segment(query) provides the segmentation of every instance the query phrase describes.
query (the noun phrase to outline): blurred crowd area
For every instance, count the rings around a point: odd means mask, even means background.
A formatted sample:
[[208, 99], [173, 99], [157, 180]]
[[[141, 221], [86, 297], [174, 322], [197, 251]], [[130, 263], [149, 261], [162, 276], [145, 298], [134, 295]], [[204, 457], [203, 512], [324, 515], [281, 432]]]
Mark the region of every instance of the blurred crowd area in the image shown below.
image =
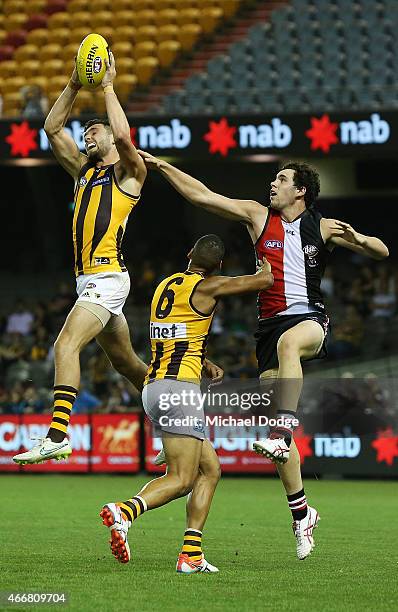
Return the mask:
[[[312, 362], [322, 368], [337, 363], [345, 364], [394, 355], [396, 331], [398, 327], [397, 295], [398, 291], [398, 273], [394, 264], [367, 260], [345, 251], [325, 272], [322, 288], [332, 324], [332, 330], [328, 344], [329, 359], [325, 362]], [[25, 413], [51, 413], [54, 368], [53, 343], [76, 299], [72, 277], [70, 281], [61, 283], [53, 295], [45, 296], [40, 300], [31, 300], [27, 297], [15, 299], [15, 303], [3, 308], [0, 321], [0, 412]], [[246, 295], [228, 299], [219, 304], [214, 320], [208, 345], [208, 357], [223, 367], [227, 377], [239, 379], [255, 378], [257, 374], [254, 335], [256, 327], [256, 296]], [[104, 354], [93, 340], [81, 354], [82, 384], [74, 409], [75, 413], [93, 410], [103, 412], [125, 411], [140, 405], [140, 396], [131, 385], [113, 370]], [[149, 309], [154, 289], [159, 281], [182, 267], [169, 261], [152, 263], [146, 259], [138, 274], [133, 276], [132, 290], [124, 311], [130, 326], [134, 349], [147, 364], [150, 358], [148, 331]], [[243, 265], [238, 254], [233, 253], [224, 263], [224, 275], [237, 275], [248, 273], [247, 262]]]

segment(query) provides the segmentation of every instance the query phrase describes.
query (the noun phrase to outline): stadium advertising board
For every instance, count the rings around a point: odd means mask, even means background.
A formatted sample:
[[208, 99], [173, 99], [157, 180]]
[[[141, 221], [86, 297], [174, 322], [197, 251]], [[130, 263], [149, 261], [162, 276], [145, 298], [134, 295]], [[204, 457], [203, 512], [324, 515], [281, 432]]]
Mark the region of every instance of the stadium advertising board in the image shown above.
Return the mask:
[[[345, 432], [309, 434], [300, 426], [295, 434], [295, 440], [300, 454], [303, 475], [321, 474], [371, 476], [398, 476], [398, 437], [391, 428], [365, 435], [356, 435]], [[275, 473], [275, 466], [268, 460], [253, 453], [251, 443], [262, 435], [257, 426], [247, 426], [240, 432], [225, 426], [216, 426], [212, 425], [207, 432], [218, 454], [223, 473]], [[146, 421], [145, 428], [146, 451], [145, 466], [147, 471], [156, 473], [164, 471], [164, 467], [158, 467], [152, 464], [161, 447], [161, 439], [152, 437], [151, 425]]]
[[[214, 159], [223, 160], [266, 154], [277, 156], [295, 155], [324, 157], [368, 154], [372, 151], [381, 155], [398, 149], [398, 112], [370, 112], [340, 113], [309, 115], [272, 115], [193, 117], [150, 117], [130, 118], [132, 140], [135, 145], [156, 155], [183, 158]], [[14, 159], [53, 159], [49, 143], [41, 122], [23, 119], [14, 121], [0, 120], [0, 143], [1, 159], [5, 161]], [[80, 149], [84, 150], [83, 129], [84, 120], [72, 119], [65, 125]]]
[[26, 465], [20, 468], [12, 460], [12, 456], [29, 449], [36, 443], [35, 439], [46, 436], [49, 420], [47, 415], [28, 415], [24, 416], [0, 415], [0, 471], [47, 472], [121, 472], [125, 471], [130, 473], [138, 471], [140, 459], [139, 450], [139, 417], [135, 414], [114, 414], [110, 415], [75, 415], [68, 430], [73, 452], [67, 461], [48, 461], [35, 465]]

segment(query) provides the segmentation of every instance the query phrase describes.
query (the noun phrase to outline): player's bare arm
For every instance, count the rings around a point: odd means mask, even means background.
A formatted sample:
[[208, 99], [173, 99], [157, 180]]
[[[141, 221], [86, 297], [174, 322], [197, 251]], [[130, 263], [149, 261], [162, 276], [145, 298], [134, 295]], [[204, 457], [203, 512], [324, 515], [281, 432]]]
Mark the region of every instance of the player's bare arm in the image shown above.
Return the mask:
[[256, 241], [264, 226], [268, 213], [268, 209], [259, 203], [253, 200], [245, 200], [229, 198], [212, 191], [200, 181], [189, 175], [165, 161], [155, 157], [145, 151], [139, 150], [139, 153], [145, 162], [147, 168], [159, 171], [178, 192], [192, 204], [225, 218], [242, 222], [247, 226], [253, 240]]
[[347, 223], [338, 220], [321, 218], [321, 234], [326, 244], [337, 246], [342, 246], [355, 252], [372, 258], [378, 260], [388, 257], [389, 251], [387, 247], [379, 238], [365, 235], [358, 232]]
[[115, 164], [115, 169], [116, 177], [120, 186], [128, 193], [132, 195], [139, 195], [142, 186], [145, 180], [147, 172], [145, 164], [142, 158], [138, 153], [131, 140], [130, 129], [127, 118], [113, 89], [113, 83], [116, 76], [116, 69], [114, 55], [110, 52], [110, 61], [105, 60], [107, 69], [104, 77], [102, 81], [108, 118], [113, 135], [116, 148], [120, 157], [120, 161]]
[[76, 180], [81, 168], [87, 160], [87, 156], [80, 152], [75, 142], [72, 137], [64, 128], [72, 109], [73, 104], [81, 87], [78, 77], [77, 72], [75, 68], [67, 85], [51, 109], [45, 121], [44, 128], [51, 145], [54, 154], [57, 160], [64, 169]]
[[255, 274], [232, 277], [222, 276], [212, 276], [207, 278], [199, 284], [192, 297], [192, 303], [195, 308], [204, 313], [211, 312], [216, 304], [218, 299], [225, 296], [254, 292], [267, 289], [273, 285], [274, 280], [269, 262], [265, 258]]

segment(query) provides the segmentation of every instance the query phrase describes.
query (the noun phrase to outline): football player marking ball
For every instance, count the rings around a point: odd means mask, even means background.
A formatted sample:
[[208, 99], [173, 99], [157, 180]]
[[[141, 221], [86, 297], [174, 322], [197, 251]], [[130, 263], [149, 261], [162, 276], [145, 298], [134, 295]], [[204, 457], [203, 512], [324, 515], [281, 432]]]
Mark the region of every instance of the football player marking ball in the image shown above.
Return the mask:
[[90, 89], [94, 89], [100, 85], [106, 71], [105, 59], [109, 59], [109, 48], [106, 40], [100, 35], [95, 33], [91, 33], [83, 39], [78, 50], [76, 61], [76, 67], [79, 79], [83, 87]]

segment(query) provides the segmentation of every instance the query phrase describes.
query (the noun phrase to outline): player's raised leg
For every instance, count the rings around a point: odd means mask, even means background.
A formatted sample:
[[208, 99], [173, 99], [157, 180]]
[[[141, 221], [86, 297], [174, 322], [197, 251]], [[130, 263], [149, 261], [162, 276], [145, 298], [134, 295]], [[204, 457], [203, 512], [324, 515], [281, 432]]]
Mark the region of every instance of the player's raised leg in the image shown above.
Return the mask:
[[198, 563], [200, 567], [200, 572], [213, 573], [219, 572], [218, 568], [211, 564], [206, 560], [202, 551], [202, 535], [204, 526], [208, 516], [214, 493], [221, 476], [220, 463], [217, 455], [212, 445], [208, 440], [204, 440], [202, 446], [202, 450], [199, 467], [199, 474], [196, 479], [192, 491], [188, 496], [186, 510], [186, 527], [183, 545], [177, 561], [177, 571], [180, 573], [192, 573], [197, 571]]
[[112, 316], [109, 321], [100, 334], [96, 338], [98, 343], [107, 355], [114, 369], [132, 383], [138, 391], [142, 391], [144, 381], [148, 367], [137, 355], [132, 347], [129, 328], [125, 316], [122, 314], [118, 316]]
[[280, 337], [277, 346], [277, 351], [279, 366], [276, 382], [277, 409], [276, 416], [279, 424], [272, 428], [268, 438], [254, 442], [253, 447], [258, 454], [262, 454], [276, 463], [282, 464], [288, 462], [294, 427], [298, 425], [296, 413], [303, 382], [303, 376], [301, 360], [313, 357], [320, 351], [324, 341], [324, 330], [318, 322], [311, 320], [305, 320], [284, 332]]
[[[39, 463], [46, 460], [66, 458], [73, 452], [66, 436], [71, 413], [80, 383], [80, 351], [103, 329], [103, 322], [91, 312], [77, 304], [75, 304], [68, 316], [62, 329], [54, 345], [55, 371], [53, 415], [49, 430], [46, 437], [42, 439], [29, 451], [17, 455], [12, 458], [16, 463], [25, 464]], [[110, 318], [110, 313], [103, 307], [104, 318]]]
[[[163, 432], [162, 437], [168, 466], [166, 474], [149, 482], [134, 496], [123, 502], [111, 502], [104, 505], [100, 513], [104, 525], [110, 528], [111, 534], [110, 542], [112, 553], [118, 561], [125, 563], [130, 560], [130, 552], [127, 540], [127, 532], [133, 522], [146, 511], [162, 506], [173, 500], [186, 495], [192, 490], [198, 471], [202, 447], [202, 441], [196, 438], [182, 435], [170, 435]], [[200, 567], [195, 571], [200, 571]]]

